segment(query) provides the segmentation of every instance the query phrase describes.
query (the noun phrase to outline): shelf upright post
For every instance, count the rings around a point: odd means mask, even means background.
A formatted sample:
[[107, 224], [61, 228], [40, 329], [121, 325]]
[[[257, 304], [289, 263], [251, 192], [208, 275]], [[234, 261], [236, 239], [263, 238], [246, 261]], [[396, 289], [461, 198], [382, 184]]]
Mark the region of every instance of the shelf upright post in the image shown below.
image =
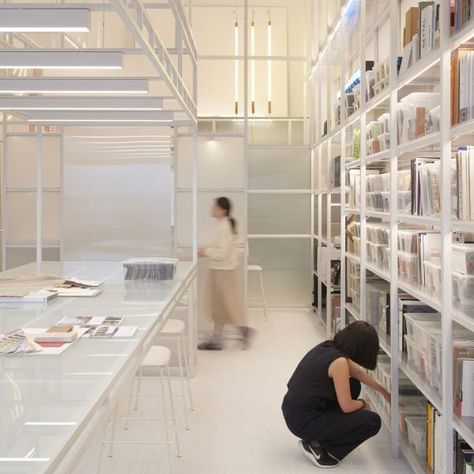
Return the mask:
[[[331, 234], [332, 214], [331, 197], [332, 193], [329, 184], [329, 166], [332, 154], [332, 144], [333, 140], [331, 137], [327, 143], [325, 161], [325, 166], [328, 171], [327, 176], [328, 183], [327, 183], [326, 206], [326, 241], [327, 243], [326, 248], [328, 249], [332, 248]], [[329, 264], [327, 270], [327, 277], [326, 286], [327, 290], [326, 303], [326, 315], [328, 339], [330, 339], [334, 336], [332, 333], [332, 292], [331, 269], [331, 259], [329, 259]]]
[[317, 159], [318, 161], [318, 310], [321, 320], [323, 320], [322, 303], [322, 283], [321, 278], [322, 274], [322, 270], [319, 265], [320, 260], [321, 262], [322, 240], [322, 198], [321, 189], [322, 181], [321, 177], [322, 165], [322, 145], [319, 145], [317, 149], [318, 155]]
[[8, 124], [6, 111], [2, 115], [3, 119], [2, 130], [2, 146], [1, 167], [2, 171], [1, 178], [1, 214], [2, 242], [2, 271], [6, 271], [6, 247], [7, 231], [6, 227], [7, 217], [6, 213], [7, 209], [6, 175], [7, 169], [7, 136]]
[[345, 6], [343, 5], [341, 9], [340, 46], [341, 51], [340, 58], [340, 95], [341, 99], [340, 118], [341, 125], [340, 140], [340, 232], [340, 247], [341, 251], [340, 256], [341, 260], [340, 271], [340, 315], [342, 327], [345, 327], [347, 322], [345, 306], [346, 302], [346, 260], [345, 256], [346, 250], [346, 176], [345, 168], [346, 158], [346, 130], [345, 126], [346, 114], [345, 107], [342, 106], [342, 99], [344, 95], [345, 61], [346, 52], [345, 47]]
[[445, 450], [444, 455], [444, 473], [453, 473], [453, 386], [452, 343], [452, 245], [451, 222], [451, 132], [450, 113], [451, 107], [450, 80], [451, 54], [449, 45], [450, 37], [450, 3], [445, 1], [441, 3], [440, 20], [440, 47], [441, 53], [440, 72], [441, 108], [440, 139], [441, 161], [440, 165], [441, 197], [441, 268], [446, 269], [442, 273], [441, 290], [442, 350], [442, 404], [444, 439], [443, 446]]
[[390, 202], [390, 239], [389, 243], [390, 253], [389, 269], [390, 273], [390, 316], [391, 380], [391, 437], [392, 453], [394, 457], [400, 456], [398, 415], [399, 409], [399, 357], [398, 284], [398, 257], [397, 253], [398, 245], [397, 239], [398, 229], [397, 215], [398, 211], [397, 198], [397, 188], [398, 184], [397, 175], [398, 170], [397, 135], [397, 122], [396, 118], [397, 96], [396, 84], [397, 78], [397, 64], [399, 37], [399, 0], [390, 0], [390, 74], [389, 78], [390, 84]]
[[366, 18], [366, 0], [361, 0], [360, 5], [360, 19], [359, 32], [361, 88], [360, 105], [361, 112], [360, 119], [360, 220], [361, 240], [360, 263], [360, 316], [361, 320], [366, 320], [366, 257], [367, 253], [366, 210], [366, 113], [365, 108], [366, 104], [365, 89], [366, 91], [365, 80], [366, 47], [365, 42]]
[[42, 250], [43, 244], [42, 240], [43, 232], [43, 194], [42, 190], [43, 186], [43, 136], [42, 125], [38, 125], [37, 130], [36, 177], [36, 261], [38, 268], [42, 261]]
[[64, 258], [64, 217], [65, 213], [64, 198], [64, 165], [65, 161], [64, 156], [64, 137], [65, 127], [61, 127], [59, 140], [60, 140], [59, 146], [60, 150], [60, 185], [59, 196], [60, 215], [59, 217], [60, 221], [60, 225], [59, 258], [62, 262]]
[[244, 135], [243, 139], [244, 141], [244, 154], [243, 158], [244, 164], [244, 211], [245, 220], [244, 225], [245, 229], [244, 248], [244, 288], [245, 308], [248, 304], [248, 274], [247, 269], [249, 254], [248, 223], [248, 167], [249, 145], [249, 122], [248, 118], [249, 108], [249, 98], [248, 57], [249, 47], [248, 34], [249, 36], [248, 0], [244, 0], [244, 26], [243, 30], [244, 36], [244, 64], [243, 68], [244, 78]]

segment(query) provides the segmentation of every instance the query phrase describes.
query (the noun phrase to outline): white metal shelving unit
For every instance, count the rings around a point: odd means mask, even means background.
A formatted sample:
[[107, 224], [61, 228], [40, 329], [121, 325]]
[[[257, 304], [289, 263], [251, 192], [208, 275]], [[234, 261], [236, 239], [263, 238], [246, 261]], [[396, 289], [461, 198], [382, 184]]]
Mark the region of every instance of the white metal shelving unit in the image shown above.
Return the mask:
[[[398, 273], [398, 253], [397, 232], [400, 224], [416, 225], [422, 229], [434, 229], [440, 232], [442, 244], [441, 268], [451, 268], [452, 231], [474, 232], [474, 222], [458, 221], [451, 216], [451, 155], [465, 138], [474, 134], [474, 120], [451, 127], [450, 111], [451, 103], [450, 62], [451, 52], [474, 37], [474, 20], [451, 37], [449, 1], [441, 2], [440, 25], [440, 46], [414, 64], [399, 78], [397, 71], [397, 57], [401, 55], [401, 39], [404, 2], [397, 0], [348, 0], [343, 3], [329, 30], [325, 41], [317, 43], [313, 55], [312, 73], [308, 79], [314, 95], [312, 123], [313, 161], [319, 168], [315, 179], [317, 191], [321, 183], [321, 169], [332, 154], [324, 153], [337, 139], [341, 148], [341, 188], [346, 190], [346, 174], [353, 169], [360, 170], [361, 178], [360, 208], [349, 207], [343, 192], [341, 196], [341, 312], [356, 319], [365, 319], [365, 291], [368, 271], [390, 284], [391, 337], [380, 337], [381, 349], [391, 357], [392, 401], [390, 417], [383, 413], [383, 421], [392, 433], [392, 451], [394, 456], [403, 453], [416, 473], [430, 472], [425, 461], [418, 458], [398, 430], [398, 374], [400, 368], [427, 398], [442, 413], [444, 442], [442, 447], [445, 463], [443, 472], [453, 474], [453, 429], [474, 447], [474, 423], [472, 419], [456, 417], [453, 413], [452, 327], [454, 322], [474, 332], [474, 315], [452, 305], [452, 277], [449, 271], [443, 272], [441, 294], [435, 294], [401, 280]], [[442, 314], [442, 394], [438, 393], [407, 364], [405, 356], [399, 353], [398, 310], [398, 294], [401, 289]], [[401, 156], [428, 150], [436, 152], [441, 164], [441, 215], [434, 217], [421, 217], [399, 212], [397, 206], [397, 175]], [[396, 111], [397, 104], [404, 91], [413, 90], [422, 85], [433, 84], [436, 76], [436, 90], [440, 90], [441, 130], [398, 146]], [[344, 105], [344, 84], [355, 70], [361, 70], [361, 92], [365, 90], [365, 60], [383, 61], [386, 57], [379, 57], [380, 41], [389, 41], [390, 55], [390, 85], [368, 101], [362, 92], [360, 109], [347, 117]], [[366, 254], [367, 240], [365, 225], [369, 219], [390, 224], [390, 270], [385, 270], [367, 262]], [[371, 211], [366, 208], [366, 183], [367, 167], [382, 166], [390, 175], [390, 212]], [[366, 124], [377, 110], [390, 111], [390, 149], [369, 156], [365, 143]], [[348, 264], [360, 264], [360, 310], [346, 300], [346, 277]], [[361, 222], [361, 255], [355, 255], [346, 251], [345, 227], [347, 216], [353, 216]], [[350, 144], [354, 125], [360, 129], [360, 160], [353, 160]], [[335, 88], [341, 96], [341, 123], [335, 123], [333, 112], [336, 97]], [[357, 25], [347, 16], [357, 8]], [[369, 23], [369, 15], [374, 18], [374, 9], [378, 9], [377, 21]], [[385, 33], [382, 39], [377, 38], [383, 28]], [[328, 130], [323, 132], [325, 122]], [[321, 203], [318, 208], [321, 215]]]

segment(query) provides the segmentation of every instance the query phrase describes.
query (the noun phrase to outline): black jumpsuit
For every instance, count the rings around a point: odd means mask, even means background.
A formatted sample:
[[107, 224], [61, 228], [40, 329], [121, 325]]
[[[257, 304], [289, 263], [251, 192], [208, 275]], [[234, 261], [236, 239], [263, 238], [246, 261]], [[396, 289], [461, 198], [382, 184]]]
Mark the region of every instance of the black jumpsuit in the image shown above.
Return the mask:
[[[328, 374], [329, 367], [333, 361], [345, 355], [333, 345], [332, 341], [326, 341], [316, 346], [302, 359], [288, 383], [288, 391], [283, 400], [282, 410], [287, 426], [294, 435], [306, 441], [316, 441], [332, 455], [337, 459], [341, 460], [367, 439], [377, 434], [381, 426], [381, 419], [377, 413], [364, 409], [349, 413], [344, 413], [339, 406], [333, 381]], [[359, 380], [350, 378], [350, 386], [353, 399], [359, 398], [361, 387]]]

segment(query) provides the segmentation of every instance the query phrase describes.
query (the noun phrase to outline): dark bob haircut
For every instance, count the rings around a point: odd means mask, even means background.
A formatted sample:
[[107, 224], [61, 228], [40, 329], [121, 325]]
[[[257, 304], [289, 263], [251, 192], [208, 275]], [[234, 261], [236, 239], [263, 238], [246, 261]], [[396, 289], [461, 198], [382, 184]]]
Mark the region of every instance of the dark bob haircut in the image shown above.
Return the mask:
[[347, 356], [347, 357], [366, 369], [375, 370], [377, 363], [377, 358], [379, 351], [379, 340], [377, 332], [373, 326], [367, 322], [363, 321], [357, 321], [350, 324], [336, 334], [333, 340], [333, 345]]

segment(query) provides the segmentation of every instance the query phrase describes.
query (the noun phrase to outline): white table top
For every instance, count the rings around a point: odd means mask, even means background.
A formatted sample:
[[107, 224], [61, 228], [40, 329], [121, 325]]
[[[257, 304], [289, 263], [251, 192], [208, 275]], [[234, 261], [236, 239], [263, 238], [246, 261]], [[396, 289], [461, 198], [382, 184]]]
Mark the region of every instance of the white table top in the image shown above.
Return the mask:
[[133, 338], [121, 339], [104, 339], [82, 338], [62, 354], [54, 356], [24, 355], [0, 356], [0, 473], [42, 473], [55, 468], [59, 458], [63, 457], [87, 423], [95, 407], [110, 387], [129, 359], [140, 351], [146, 338], [160, 322], [165, 308], [171, 302], [195, 269], [193, 263], [179, 263], [175, 280], [167, 282], [124, 282], [122, 264], [117, 262], [44, 262], [39, 269], [36, 264], [26, 265], [2, 274], [9, 275], [44, 273], [87, 280], [105, 280], [103, 293], [98, 296], [89, 298], [56, 298], [47, 304], [0, 304], [0, 333], [23, 327], [50, 327], [66, 316], [125, 316], [124, 325], [139, 327]]

